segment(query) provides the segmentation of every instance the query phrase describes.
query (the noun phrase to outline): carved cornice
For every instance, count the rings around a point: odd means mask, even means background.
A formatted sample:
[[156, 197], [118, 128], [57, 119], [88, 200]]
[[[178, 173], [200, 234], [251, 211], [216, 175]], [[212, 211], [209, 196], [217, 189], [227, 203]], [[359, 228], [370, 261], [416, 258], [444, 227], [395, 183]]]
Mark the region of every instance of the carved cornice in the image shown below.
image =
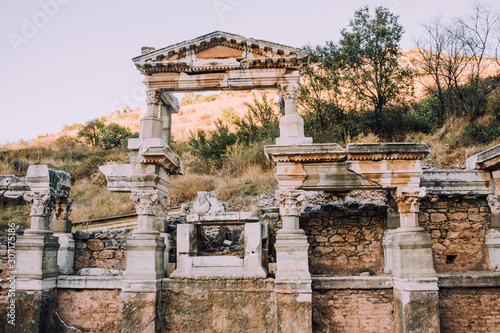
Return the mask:
[[135, 207], [138, 215], [158, 215], [159, 211], [163, 206], [165, 208], [169, 206], [169, 201], [164, 193], [160, 191], [156, 190], [147, 190], [143, 191], [133, 191], [131, 195], [131, 200], [136, 203]]
[[161, 90], [159, 89], [147, 89], [146, 92], [146, 98], [147, 104], [153, 104], [157, 105], [161, 104]]
[[301, 213], [301, 209], [302, 203], [305, 197], [305, 192], [300, 190], [292, 190], [288, 191], [276, 191], [276, 198], [279, 203], [280, 207], [280, 214], [283, 216], [299, 216]]
[[411, 213], [418, 213], [420, 200], [426, 195], [425, 188], [399, 188], [394, 192], [392, 194], [398, 205], [398, 209], [400, 214]]
[[28, 192], [24, 194], [24, 200], [28, 202], [32, 202], [30, 216], [50, 217], [52, 214], [54, 206], [58, 198], [49, 192]]

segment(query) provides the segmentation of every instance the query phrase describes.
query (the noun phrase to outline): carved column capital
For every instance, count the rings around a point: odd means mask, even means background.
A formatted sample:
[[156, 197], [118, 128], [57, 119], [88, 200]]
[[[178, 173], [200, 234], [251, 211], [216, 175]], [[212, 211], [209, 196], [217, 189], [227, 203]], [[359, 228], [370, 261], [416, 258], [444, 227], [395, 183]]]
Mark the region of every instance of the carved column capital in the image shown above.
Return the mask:
[[156, 190], [148, 190], [144, 191], [133, 191], [131, 195], [131, 200], [136, 203], [135, 207], [138, 215], [157, 215], [161, 207], [168, 207], [169, 201], [165, 194], [163, 192]]
[[30, 216], [35, 217], [33, 216], [44, 217], [50, 217], [52, 214], [54, 206], [56, 203], [58, 198], [49, 192], [28, 192], [23, 195], [24, 200], [28, 202], [32, 202]]
[[304, 200], [305, 196], [304, 191], [300, 190], [291, 190], [287, 191], [279, 190], [276, 193], [276, 198], [280, 205], [280, 214], [283, 216], [299, 216], [301, 212], [302, 201]]
[[158, 105], [161, 104], [161, 89], [147, 89], [146, 92], [146, 100], [147, 104], [154, 104]]
[[298, 91], [299, 87], [299, 84], [297, 83], [291, 83], [289, 84], [283, 85], [281, 86], [282, 90], [282, 93], [284, 100], [291, 99], [296, 100], [297, 98]]
[[490, 208], [492, 214], [500, 214], [500, 195], [491, 194], [487, 196], [487, 201]]
[[418, 213], [419, 209], [419, 205], [420, 201], [426, 194], [425, 188], [399, 188], [394, 192], [392, 194], [398, 205], [398, 209], [400, 214], [413, 213]]
[[61, 200], [60, 201], [56, 203], [54, 211], [55, 215], [55, 219], [60, 220], [69, 220], [69, 217], [72, 211], [72, 209], [73, 199], [69, 198], [61, 198]]

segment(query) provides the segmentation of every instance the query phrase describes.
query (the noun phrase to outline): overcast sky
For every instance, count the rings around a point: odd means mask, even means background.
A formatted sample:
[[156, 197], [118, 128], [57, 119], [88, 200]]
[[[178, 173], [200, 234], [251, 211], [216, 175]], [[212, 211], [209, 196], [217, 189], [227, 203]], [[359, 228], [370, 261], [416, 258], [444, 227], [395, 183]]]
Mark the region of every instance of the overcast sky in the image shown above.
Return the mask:
[[348, 1], [326, 0], [193, 0], [189, 1], [153, 0], [134, 1], [124, 0], [85, 0], [3, 0], [0, 4], [0, 145], [22, 139], [29, 139], [48, 133], [57, 133], [65, 124], [82, 123], [96, 117], [108, 114], [126, 105], [133, 107], [145, 107], [142, 78], [130, 59], [139, 55], [141, 46], [163, 47], [219, 30], [298, 47], [308, 44], [323, 44], [327, 40], [338, 41], [340, 29], [347, 26], [356, 9], [369, 5], [371, 9], [382, 4], [400, 16], [400, 22], [406, 31], [401, 44], [404, 51], [413, 46], [412, 39], [421, 33], [421, 25], [440, 13], [447, 18], [469, 12], [473, 0], [352, 0]]

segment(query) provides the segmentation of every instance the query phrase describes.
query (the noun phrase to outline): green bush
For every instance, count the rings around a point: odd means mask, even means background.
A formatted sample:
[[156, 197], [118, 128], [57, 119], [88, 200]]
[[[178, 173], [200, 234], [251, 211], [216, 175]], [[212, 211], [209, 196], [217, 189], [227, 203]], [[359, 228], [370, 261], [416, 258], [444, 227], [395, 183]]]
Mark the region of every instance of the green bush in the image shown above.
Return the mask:
[[105, 149], [109, 149], [121, 147], [126, 145], [126, 141], [133, 135], [129, 128], [124, 127], [119, 125], [115, 123], [112, 123], [102, 129], [101, 130], [99, 136], [99, 142], [101, 146]]
[[456, 143], [459, 146], [469, 146], [477, 144], [488, 144], [500, 137], [500, 124], [496, 122], [488, 125], [474, 123], [470, 123], [461, 133]]

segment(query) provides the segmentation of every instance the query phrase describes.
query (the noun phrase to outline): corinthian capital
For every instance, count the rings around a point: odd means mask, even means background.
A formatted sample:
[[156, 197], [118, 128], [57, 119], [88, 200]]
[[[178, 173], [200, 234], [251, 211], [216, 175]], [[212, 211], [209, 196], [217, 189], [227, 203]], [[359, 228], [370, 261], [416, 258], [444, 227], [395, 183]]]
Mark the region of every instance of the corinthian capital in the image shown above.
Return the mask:
[[299, 216], [301, 212], [301, 208], [302, 202], [305, 198], [304, 191], [300, 190], [291, 190], [289, 191], [276, 191], [276, 198], [280, 205], [280, 214], [283, 216]]
[[487, 196], [487, 201], [490, 208], [492, 214], [500, 214], [500, 195], [497, 195], [491, 194]]
[[131, 200], [136, 203], [135, 207], [138, 215], [157, 215], [161, 207], [168, 206], [168, 201], [165, 194], [157, 190], [148, 190], [144, 191], [136, 191], [132, 192], [131, 196]]
[[56, 202], [56, 197], [50, 193], [46, 192], [28, 192], [24, 194], [24, 200], [28, 202], [32, 202], [30, 216], [50, 217], [52, 214], [54, 206]]
[[419, 205], [420, 201], [426, 194], [425, 188], [398, 188], [394, 193], [393, 191], [393, 196], [398, 205], [398, 207], [400, 214], [411, 213], [418, 213], [419, 209]]
[[282, 90], [283, 97], [285, 100], [290, 99], [296, 100], [299, 87], [299, 84], [295, 83], [290, 83], [292, 84], [283, 85], [281, 86]]
[[155, 104], [157, 105], [161, 103], [161, 90], [159, 89], [147, 89], [146, 92], [146, 97], [147, 104]]

